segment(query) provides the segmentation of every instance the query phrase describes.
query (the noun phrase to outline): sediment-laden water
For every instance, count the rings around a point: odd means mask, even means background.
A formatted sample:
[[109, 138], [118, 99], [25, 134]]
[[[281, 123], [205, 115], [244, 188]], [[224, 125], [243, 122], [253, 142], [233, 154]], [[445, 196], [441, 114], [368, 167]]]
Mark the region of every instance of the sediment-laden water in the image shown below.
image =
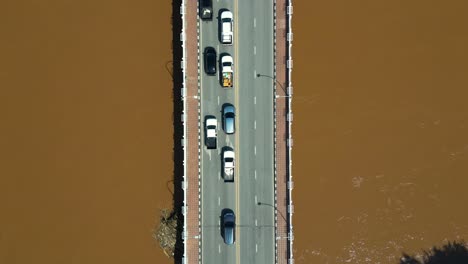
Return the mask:
[[[154, 1], [48, 1], [11, 1], [0, 4], [0, 128], [0, 263], [171, 263], [152, 238], [152, 229], [157, 225], [159, 209], [172, 207], [173, 142], [172, 113], [172, 79], [166, 68], [172, 59], [171, 4]], [[466, 5], [463, 1], [360, 1], [294, 1], [294, 151], [295, 253], [296, 263], [396, 263], [402, 252], [413, 253], [448, 240], [468, 237], [468, 213], [464, 208], [468, 201], [465, 189], [468, 183], [468, 107], [466, 103], [468, 80], [468, 35]]]
[[464, 14], [468, 3], [461, 1], [294, 1], [294, 139], [294, 157], [295, 244], [296, 263], [397, 263], [402, 252], [415, 253], [448, 240], [468, 238], [468, 211], [463, 208], [468, 202], [466, 191], [468, 184], [468, 112], [467, 95], [468, 73], [468, 17]]

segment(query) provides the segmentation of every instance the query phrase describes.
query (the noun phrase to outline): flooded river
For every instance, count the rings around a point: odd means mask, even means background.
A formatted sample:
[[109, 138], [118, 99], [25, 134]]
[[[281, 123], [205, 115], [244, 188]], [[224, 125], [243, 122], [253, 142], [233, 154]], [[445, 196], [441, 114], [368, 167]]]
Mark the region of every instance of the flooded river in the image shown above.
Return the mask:
[[[159, 209], [172, 206], [173, 142], [172, 113], [172, 79], [166, 68], [172, 59], [171, 1], [22, 1], [0, 2], [0, 264], [45, 263], [171, 263], [152, 238], [152, 230], [157, 225]], [[464, 207], [467, 203], [468, 165], [468, 107], [466, 103], [468, 82], [468, 18], [464, 1], [295, 1], [294, 26], [294, 147], [295, 257], [298, 264], [321, 263], [396, 263], [402, 252], [413, 253], [449, 239], [468, 238], [468, 214]]]
[[468, 18], [465, 11], [468, 5], [465, 1], [294, 1], [294, 90], [294, 177], [296, 182], [294, 191], [295, 211], [294, 219], [296, 234], [294, 242], [296, 263], [397, 263], [402, 252], [415, 253], [448, 240], [463, 238], [468, 240], [468, 212], [465, 208], [468, 203], [468, 105], [466, 101], [468, 94]]
[[172, 263], [159, 248], [152, 238], [152, 231], [158, 221], [159, 209], [172, 206], [172, 197], [170, 192], [173, 169], [172, 150], [172, 78], [166, 70], [166, 63], [172, 60], [171, 4], [158, 1], [1, 1], [0, 6], [0, 118], [1, 122], [0, 153], [0, 264], [53, 263], [140, 263]]

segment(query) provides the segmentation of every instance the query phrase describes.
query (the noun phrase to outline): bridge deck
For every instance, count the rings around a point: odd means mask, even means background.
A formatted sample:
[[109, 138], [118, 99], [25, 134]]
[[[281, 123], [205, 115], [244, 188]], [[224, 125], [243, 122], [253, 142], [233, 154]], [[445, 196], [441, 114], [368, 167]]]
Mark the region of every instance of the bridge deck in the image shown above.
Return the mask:
[[[187, 185], [185, 206], [187, 210], [185, 215], [187, 222], [185, 233], [185, 243], [186, 249], [185, 264], [200, 264], [200, 226], [199, 219], [200, 206], [199, 156], [199, 111], [199, 107], [198, 50], [198, 19], [197, 0], [187, 0], [185, 4], [185, 39], [184, 43], [186, 52], [185, 56], [186, 74], [185, 78], [186, 86], [186, 125], [187, 136], [185, 143], [187, 158], [185, 162], [186, 170], [185, 178]], [[289, 159], [287, 141], [288, 136], [287, 107], [287, 97], [279, 97], [276, 101], [276, 165], [277, 179], [276, 183], [277, 207], [277, 264], [288, 264], [288, 236], [287, 187]], [[277, 95], [282, 96], [286, 95], [283, 89], [287, 89], [286, 68], [287, 54], [286, 46], [287, 22], [286, 11], [286, 0], [276, 0], [276, 74], [277, 82], [283, 86], [276, 88]]]
[[197, 1], [190, 0], [185, 2], [185, 41], [184, 41], [186, 52], [185, 56], [186, 74], [185, 79], [186, 87], [186, 122], [185, 124], [187, 133], [185, 142], [186, 154], [185, 166], [186, 168], [186, 204], [185, 202], [186, 210], [187, 226], [185, 231], [186, 261], [187, 264], [198, 264], [200, 259], [199, 256], [199, 239], [200, 235], [199, 214], [200, 205], [199, 204], [199, 125], [199, 107], [198, 66], [197, 13]]

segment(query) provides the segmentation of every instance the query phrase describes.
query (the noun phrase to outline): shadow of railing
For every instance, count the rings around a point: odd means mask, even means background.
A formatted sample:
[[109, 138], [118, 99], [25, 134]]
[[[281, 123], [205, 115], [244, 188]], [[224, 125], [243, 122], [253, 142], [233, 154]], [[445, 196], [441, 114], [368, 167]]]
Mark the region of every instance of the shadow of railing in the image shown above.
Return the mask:
[[182, 264], [182, 261], [184, 253], [184, 246], [182, 237], [184, 221], [184, 217], [181, 210], [184, 202], [184, 192], [182, 187], [184, 168], [183, 162], [184, 158], [184, 154], [181, 142], [183, 135], [183, 124], [180, 118], [183, 112], [183, 103], [181, 95], [181, 91], [183, 80], [183, 74], [181, 68], [181, 63], [183, 54], [182, 45], [180, 38], [180, 34], [182, 30], [182, 19], [180, 13], [180, 11], [182, 0], [172, 0], [172, 15], [171, 19], [172, 29], [172, 69], [169, 67], [171, 66], [170, 62], [166, 62], [166, 68], [171, 75], [173, 80], [172, 98], [173, 100], [173, 170], [173, 214], [176, 214], [178, 219], [177, 228], [176, 241], [174, 253], [174, 264]]

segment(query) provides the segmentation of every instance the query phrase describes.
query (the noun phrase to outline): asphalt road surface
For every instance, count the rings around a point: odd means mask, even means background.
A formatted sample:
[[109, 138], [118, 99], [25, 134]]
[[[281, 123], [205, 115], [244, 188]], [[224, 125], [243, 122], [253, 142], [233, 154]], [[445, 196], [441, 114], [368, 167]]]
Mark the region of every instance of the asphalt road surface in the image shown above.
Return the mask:
[[[271, 0], [242, 1], [236, 0], [213, 0], [214, 17], [212, 21], [200, 21], [199, 31], [200, 61], [202, 141], [201, 148], [201, 187], [202, 263], [224, 263], [228, 264], [241, 263], [275, 263], [274, 188], [273, 99], [273, 74], [273, 4]], [[215, 48], [219, 59], [220, 54], [230, 54], [234, 60], [234, 88], [223, 88], [220, 84], [220, 70], [218, 62], [216, 76], [206, 76], [203, 65], [203, 51], [208, 45]], [[221, 44], [219, 40], [219, 12], [222, 8], [230, 10], [234, 16], [234, 44], [230, 46]], [[221, 211], [225, 208], [231, 208], [236, 213], [236, 241], [234, 245], [226, 245], [221, 235]], [[224, 182], [222, 175], [221, 156], [223, 147], [230, 147], [234, 149], [236, 157], [235, 179], [233, 183]], [[205, 145], [204, 137], [205, 119], [207, 115], [214, 115], [218, 121], [218, 149], [208, 150]], [[226, 103], [234, 104], [236, 111], [236, 133], [229, 135], [225, 134], [222, 128], [222, 106]]]

